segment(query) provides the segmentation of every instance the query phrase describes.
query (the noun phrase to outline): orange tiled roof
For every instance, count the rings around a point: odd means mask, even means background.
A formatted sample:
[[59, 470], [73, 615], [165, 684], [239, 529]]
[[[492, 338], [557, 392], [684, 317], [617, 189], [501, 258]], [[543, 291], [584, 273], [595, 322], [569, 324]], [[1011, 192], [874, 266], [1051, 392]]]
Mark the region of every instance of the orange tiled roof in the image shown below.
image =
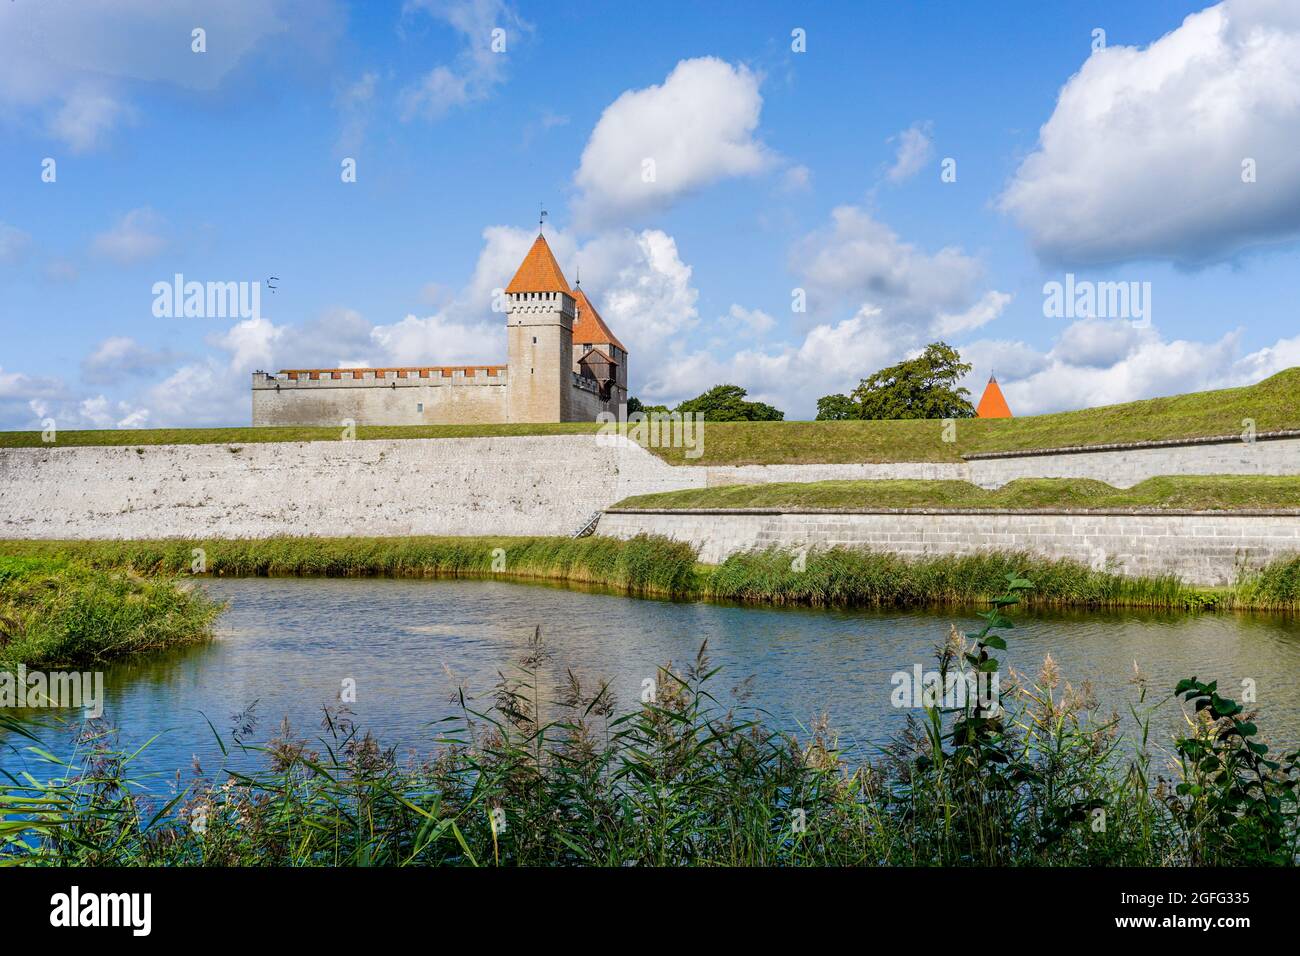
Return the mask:
[[529, 292], [561, 292], [570, 293], [570, 288], [543, 236], [539, 234], [505, 291], [509, 294]]
[[991, 377], [979, 402], [976, 412], [978, 418], [1012, 418], [1012, 414], [1000, 388], [997, 383], [995, 378]]
[[575, 299], [577, 310], [577, 316], [573, 329], [573, 343], [578, 344], [610, 344], [627, 353], [627, 350], [605, 324], [597, 311], [581, 288], [577, 288], [572, 293]]

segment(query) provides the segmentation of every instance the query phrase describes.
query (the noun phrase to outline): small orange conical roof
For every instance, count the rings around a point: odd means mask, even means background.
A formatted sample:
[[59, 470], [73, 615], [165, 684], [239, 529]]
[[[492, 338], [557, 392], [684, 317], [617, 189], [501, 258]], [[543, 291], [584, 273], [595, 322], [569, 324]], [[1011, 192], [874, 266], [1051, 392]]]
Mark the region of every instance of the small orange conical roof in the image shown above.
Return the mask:
[[570, 288], [557, 263], [543, 235], [539, 234], [505, 291], [509, 294], [529, 292], [559, 292], [570, 293]]
[[578, 286], [571, 292], [575, 299], [577, 315], [573, 329], [573, 342], [581, 344], [611, 344], [624, 352], [628, 351], [609, 329], [583, 290]]
[[978, 418], [1009, 418], [1013, 417], [1008, 405], [995, 377], [991, 376], [977, 407], [976, 413]]

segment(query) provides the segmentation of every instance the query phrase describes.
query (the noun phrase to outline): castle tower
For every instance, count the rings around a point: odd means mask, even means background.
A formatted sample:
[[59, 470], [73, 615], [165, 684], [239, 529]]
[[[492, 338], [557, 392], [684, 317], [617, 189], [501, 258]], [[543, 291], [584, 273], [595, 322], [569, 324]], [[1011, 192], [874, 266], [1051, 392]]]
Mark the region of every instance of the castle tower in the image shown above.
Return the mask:
[[977, 407], [975, 415], [979, 418], [1012, 418], [1012, 414], [995, 377], [991, 376]]
[[576, 317], [573, 329], [574, 371], [584, 375], [584, 365], [593, 370], [597, 378], [609, 377], [614, 382], [609, 401], [615, 409], [627, 402], [628, 380], [628, 351], [613, 334], [579, 284], [573, 290], [576, 307]]
[[508, 422], [560, 422], [572, 419], [573, 340], [572, 336], [575, 302], [569, 286], [543, 236], [539, 234], [505, 291], [508, 332]]

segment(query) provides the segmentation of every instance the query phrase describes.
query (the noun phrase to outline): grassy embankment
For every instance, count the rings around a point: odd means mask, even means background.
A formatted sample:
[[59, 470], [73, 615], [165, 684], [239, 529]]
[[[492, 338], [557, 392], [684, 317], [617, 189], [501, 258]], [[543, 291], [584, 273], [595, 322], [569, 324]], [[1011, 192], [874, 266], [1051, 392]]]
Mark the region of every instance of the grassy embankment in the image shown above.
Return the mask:
[[10, 670], [21, 664], [34, 668], [75, 668], [98, 665], [128, 655], [200, 643], [210, 638], [210, 627], [220, 608], [200, 590], [189, 588], [168, 577], [143, 576], [125, 569], [94, 568], [60, 558], [0, 556], [0, 670]]
[[[1150, 688], [1139, 678], [1128, 704], [1139, 729], [1128, 741], [1086, 688], [1073, 690], [1049, 659], [1036, 678], [1007, 671], [1002, 681], [961, 699], [911, 701], [908, 726], [866, 763], [849, 762], [824, 718], [796, 736], [772, 728], [770, 716], [722, 690], [704, 646], [688, 666], [658, 670], [655, 697], [620, 713], [606, 683], [584, 684], [570, 668], [559, 688], [547, 688], [548, 674], [567, 672], [537, 636], [516, 666], [484, 693], [461, 692], [462, 713], [433, 732], [425, 756], [403, 760], [358, 729], [346, 712], [327, 712], [319, 740], [299, 736], [286, 726], [267, 740], [245, 726], [220, 750], [257, 761], [258, 769], [195, 771], [172, 800], [136, 780], [139, 752], [113, 746], [111, 734], [81, 734], [81, 750], [68, 764], [50, 761], [51, 779], [0, 780], [0, 864], [75, 866], [943, 866], [1215, 866], [1296, 864], [1300, 838], [1300, 754], [1270, 752], [1243, 706], [1193, 678], [1173, 688]], [[999, 673], [1009, 607], [1030, 582], [1012, 576], [979, 634], [939, 634], [935, 673], [963, 687], [966, 673]], [[1166, 751], [1148, 741], [1154, 715], [1176, 695], [1193, 715]], [[892, 697], [890, 680], [873, 691]]]
[[747, 508], [818, 509], [1117, 509], [1219, 511], [1300, 509], [1300, 476], [1219, 475], [1154, 477], [1127, 489], [1118, 489], [1098, 480], [1021, 478], [991, 491], [963, 481], [931, 480], [879, 480], [772, 483], [753, 485], [729, 485], [635, 496], [619, 502], [614, 508], [641, 509], [722, 509]]
[[[245, 444], [342, 440], [342, 427], [290, 426], [261, 427], [122, 429], [62, 430], [57, 432], [55, 446], [139, 446], [181, 444]], [[356, 426], [356, 440], [427, 438], [506, 437], [532, 435], [594, 434], [599, 426], [593, 422], [570, 422], [564, 423], [397, 426]], [[0, 447], [52, 447], [42, 440], [40, 431], [0, 431]]]
[[[649, 449], [672, 464], [701, 465], [918, 461], [929, 462], [957, 461], [965, 454], [1240, 434], [1245, 419], [1251, 419], [1259, 432], [1300, 429], [1300, 368], [1292, 368], [1252, 386], [1169, 397], [1070, 412], [1001, 420], [962, 420], [957, 423], [955, 441], [944, 442], [939, 421], [803, 422], [711, 423], [706, 427], [703, 455], [687, 459], [683, 448]], [[247, 428], [60, 431], [57, 444], [138, 446], [156, 444], [233, 443], [340, 440], [342, 430], [335, 428]], [[598, 427], [593, 422], [528, 425], [358, 426], [357, 439], [430, 438], [593, 433]], [[40, 432], [0, 432], [0, 447], [42, 447]]]
[[957, 461], [969, 454], [1242, 434], [1244, 418], [1254, 421], [1257, 432], [1300, 429], [1300, 368], [1292, 368], [1248, 387], [1188, 394], [1068, 412], [1000, 420], [978, 419], [956, 421], [955, 441], [943, 442], [941, 422], [931, 420], [901, 421], [716, 423], [706, 426], [703, 456], [685, 459], [683, 449], [655, 449], [657, 454], [675, 464], [696, 465], [885, 462], [904, 461], [933, 462]]
[[818, 606], [909, 606], [980, 605], [997, 594], [1007, 573], [1019, 570], [1031, 573], [1037, 585], [1029, 600], [1041, 606], [1260, 609], [1300, 609], [1300, 558], [1278, 562], [1226, 589], [1197, 588], [1173, 578], [1128, 578], [1075, 563], [1010, 552], [910, 559], [883, 553], [844, 549], [811, 552], [797, 571], [791, 554], [775, 551], [736, 554], [717, 566], [697, 563], [689, 545], [654, 536], [621, 541], [597, 536], [585, 538], [282, 538], [251, 540], [151, 541], [0, 541], [0, 555], [63, 559], [102, 569], [126, 569], [142, 574], [188, 574], [193, 564], [193, 548], [203, 548], [206, 574], [216, 576], [457, 577], [541, 581], [606, 588], [629, 595]]

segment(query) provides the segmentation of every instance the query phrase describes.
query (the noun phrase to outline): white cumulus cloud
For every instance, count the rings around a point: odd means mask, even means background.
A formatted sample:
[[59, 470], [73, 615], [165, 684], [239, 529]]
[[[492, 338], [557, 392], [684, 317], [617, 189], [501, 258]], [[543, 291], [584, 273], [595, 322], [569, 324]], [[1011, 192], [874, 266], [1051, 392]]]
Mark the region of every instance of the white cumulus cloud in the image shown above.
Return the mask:
[[[1191, 267], [1227, 259], [1252, 246], [1300, 237], [1300, 5], [1288, 0], [1227, 0], [1186, 18], [1181, 26], [1144, 49], [1116, 45], [1095, 52], [1061, 90], [1054, 112], [1041, 129], [1037, 149], [1024, 160], [1000, 199], [1000, 206], [1025, 228], [1037, 253], [1048, 262], [1083, 265], [1156, 258]], [[1243, 182], [1243, 163], [1253, 164], [1255, 182]]]
[[[535, 231], [494, 225], [483, 231], [483, 245], [474, 270], [465, 285], [432, 315], [407, 314], [396, 321], [376, 323], [352, 308], [333, 308], [306, 322], [276, 324], [265, 318], [243, 320], [207, 338], [211, 353], [181, 366], [160, 383], [145, 390], [138, 403], [154, 425], [217, 425], [246, 423], [250, 413], [250, 372], [286, 368], [444, 364], [505, 364], [506, 358], [505, 314], [493, 310], [494, 293], [507, 284], [535, 238]], [[579, 243], [570, 232], [548, 230], [548, 241], [571, 283], [580, 263], [585, 288], [610, 326], [633, 353], [632, 373], [671, 363], [668, 356], [682, 351], [685, 333], [699, 321], [690, 267], [682, 262], [673, 238], [658, 230], [615, 230]], [[87, 362], [98, 369], [110, 354], [133, 355], [135, 343], [109, 341], [101, 345]]]
[[[510, 6], [499, 0], [408, 0], [403, 12], [408, 15], [418, 10], [449, 25], [459, 36], [461, 49], [452, 61], [435, 65], [416, 83], [405, 88], [399, 96], [403, 119], [422, 118], [433, 121], [455, 108], [488, 98], [505, 79], [505, 69], [511, 45], [531, 29]], [[498, 44], [504, 43], [504, 49], [493, 50], [495, 30], [504, 31], [495, 38]]]
[[128, 212], [110, 229], [94, 237], [90, 248], [95, 255], [109, 259], [121, 265], [132, 265], [152, 258], [164, 250], [168, 243], [163, 234], [165, 224], [160, 216], [149, 207], [142, 207]]
[[1027, 415], [1113, 404], [1160, 396], [1253, 384], [1281, 370], [1300, 364], [1300, 336], [1280, 340], [1267, 347], [1241, 355], [1241, 330], [1234, 330], [1210, 342], [1165, 338], [1156, 327], [1139, 328], [1127, 323], [1085, 319], [1068, 326], [1046, 351], [1038, 351], [1022, 342], [980, 341], [961, 347], [962, 355], [976, 367], [965, 383], [977, 395], [990, 372], [995, 372], [1014, 414]]
[[766, 169], [774, 158], [755, 136], [762, 106], [758, 76], [742, 64], [735, 66], [713, 56], [680, 61], [662, 84], [624, 92], [604, 110], [584, 149], [574, 180], [580, 192], [575, 207], [580, 224], [597, 226], [623, 222], [667, 207], [687, 193], [724, 178], [751, 175]]
[[82, 378], [87, 382], [98, 384], [112, 384], [130, 376], [144, 376], [176, 360], [167, 350], [151, 350], [129, 337], [115, 336], [104, 340], [81, 362]]
[[944, 247], [931, 254], [906, 241], [860, 206], [839, 206], [832, 211], [830, 224], [796, 241], [791, 251], [791, 266], [807, 292], [809, 310], [816, 314], [857, 309], [864, 305], [879, 307], [897, 328], [943, 334], [975, 328], [996, 318], [1010, 300], [1010, 295], [982, 288], [983, 268], [979, 261], [955, 247]]
[[[170, 0], [162, 5], [154, 0], [51, 0], [47, 2], [7, 2], [0, 5], [0, 111], [42, 124], [76, 153], [99, 147], [123, 120], [136, 114], [132, 96], [143, 84], [163, 84], [193, 93], [213, 91], [249, 56], [273, 39], [277, 59], [282, 61], [302, 51], [314, 57], [336, 37], [344, 22], [336, 0], [225, 0], [218, 4], [197, 0]], [[191, 31], [198, 26], [208, 31], [207, 51], [193, 53]]]
[[[673, 346], [698, 322], [697, 291], [692, 284], [692, 268], [682, 260], [675, 239], [661, 230], [612, 229], [580, 242], [570, 230], [547, 229], [547, 242], [571, 285], [581, 275], [583, 287], [610, 328], [632, 353]], [[504, 315], [492, 310], [496, 291], [506, 286], [536, 237], [536, 231], [501, 225], [483, 230], [484, 244], [469, 283], [441, 313], [442, 320], [481, 327], [486, 354], [504, 356]]]
[[738, 304], [732, 304], [729, 309], [727, 315], [719, 320], [721, 324], [733, 330], [739, 330], [761, 337], [774, 328], [777, 321], [769, 314], [759, 309], [748, 309]]
[[692, 285], [692, 268], [682, 260], [675, 239], [661, 230], [648, 229], [637, 232], [622, 230], [597, 236], [575, 253], [581, 262], [586, 291], [608, 325], [634, 356], [639, 352], [647, 364], [662, 360], [663, 350], [679, 348], [685, 336], [698, 322], [698, 290]]
[[145, 427], [149, 420], [149, 413], [147, 409], [121, 401], [113, 402], [101, 394], [81, 401], [71, 415], [66, 414], [55, 421], [60, 428], [78, 427], [101, 428], [118, 428], [129, 429]]
[[[733, 332], [704, 347], [687, 348], [684, 335], [669, 340], [675, 347], [646, 356], [632, 351], [633, 391], [646, 402], [672, 404], [726, 381], [748, 388], [752, 398], [774, 404], [792, 418], [812, 418], [819, 396], [851, 390], [862, 378], [917, 351], [934, 338], [961, 334], [983, 326], [1001, 315], [1011, 295], [986, 287], [981, 263], [955, 246], [930, 253], [907, 242], [861, 207], [841, 206], [832, 211], [830, 223], [793, 243], [789, 266], [807, 295], [812, 323], [800, 337], [747, 347], [727, 355], [724, 349], [737, 338], [734, 331], [743, 327], [746, 340], [781, 331], [773, 314], [735, 304], [715, 326]], [[681, 325], [677, 331], [691, 330], [694, 319]]]
[[897, 142], [897, 149], [895, 161], [886, 174], [891, 182], [898, 183], [909, 179], [919, 172], [932, 155], [933, 147], [930, 123], [917, 122], [890, 139]]
[[860, 379], [897, 358], [899, 343], [877, 310], [865, 308], [846, 320], [814, 326], [800, 342], [741, 350], [729, 356], [719, 356], [707, 350], [694, 351], [656, 365], [645, 372], [645, 386], [637, 396], [649, 402], [672, 404], [695, 396], [716, 384], [731, 383], [747, 388], [749, 399], [767, 402], [784, 411], [788, 419], [813, 418], [817, 397], [855, 387]]

